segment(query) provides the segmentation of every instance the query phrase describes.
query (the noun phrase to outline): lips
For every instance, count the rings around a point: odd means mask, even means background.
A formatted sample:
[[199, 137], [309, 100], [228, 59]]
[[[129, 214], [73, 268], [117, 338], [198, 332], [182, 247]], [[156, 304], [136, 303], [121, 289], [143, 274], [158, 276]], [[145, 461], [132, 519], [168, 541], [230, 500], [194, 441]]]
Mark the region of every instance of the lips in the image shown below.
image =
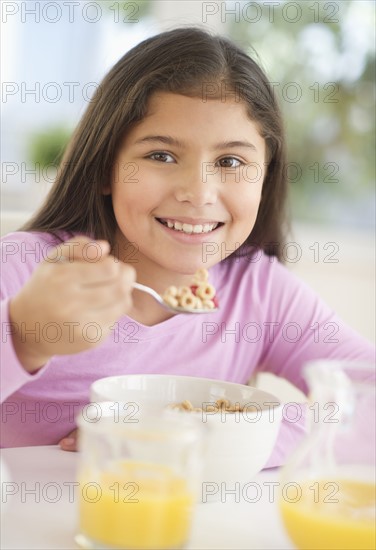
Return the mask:
[[163, 225], [164, 225], [170, 229], [188, 234], [194, 234], [209, 233], [213, 231], [223, 224], [222, 222], [212, 221], [199, 221], [202, 223], [188, 223], [184, 221], [180, 221], [175, 219], [165, 218], [155, 218]]

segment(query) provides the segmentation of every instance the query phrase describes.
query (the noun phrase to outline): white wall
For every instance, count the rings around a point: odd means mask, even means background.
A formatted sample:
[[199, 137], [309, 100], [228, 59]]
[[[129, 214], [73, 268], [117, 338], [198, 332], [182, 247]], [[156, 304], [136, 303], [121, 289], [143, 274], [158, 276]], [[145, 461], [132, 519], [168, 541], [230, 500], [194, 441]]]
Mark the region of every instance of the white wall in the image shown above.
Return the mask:
[[[301, 259], [295, 263], [288, 263], [289, 268], [303, 279], [349, 324], [370, 340], [375, 343], [375, 238], [372, 233], [349, 228], [324, 227], [296, 224], [294, 230], [297, 246], [295, 250], [301, 249]], [[294, 245], [290, 251], [294, 254]]]

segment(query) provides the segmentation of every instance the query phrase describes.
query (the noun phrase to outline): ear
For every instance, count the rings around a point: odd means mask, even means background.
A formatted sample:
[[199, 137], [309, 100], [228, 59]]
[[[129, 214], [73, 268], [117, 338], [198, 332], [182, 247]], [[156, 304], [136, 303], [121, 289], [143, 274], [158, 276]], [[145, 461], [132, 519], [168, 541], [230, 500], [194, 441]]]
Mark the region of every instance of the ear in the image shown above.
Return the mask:
[[102, 195], [109, 196], [107, 195], [111, 195], [111, 186], [109, 185], [107, 185], [102, 188]]

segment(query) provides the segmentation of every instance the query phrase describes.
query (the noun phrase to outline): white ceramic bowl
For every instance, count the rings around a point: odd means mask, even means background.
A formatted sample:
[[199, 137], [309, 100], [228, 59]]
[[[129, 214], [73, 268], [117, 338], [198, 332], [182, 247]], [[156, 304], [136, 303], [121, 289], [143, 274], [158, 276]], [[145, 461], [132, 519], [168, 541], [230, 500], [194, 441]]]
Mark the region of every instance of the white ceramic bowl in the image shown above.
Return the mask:
[[[142, 419], [142, 414], [152, 412], [153, 416], [166, 414], [167, 404], [180, 403], [187, 399], [196, 407], [204, 408], [203, 412], [190, 412], [178, 413], [167, 410], [167, 414], [193, 414], [208, 426], [207, 447], [202, 481], [213, 486], [207, 490], [208, 495], [216, 493], [216, 497], [206, 500], [215, 500], [223, 488], [231, 488], [235, 483], [246, 484], [264, 467], [272, 451], [277, 437], [282, 417], [282, 405], [276, 397], [266, 392], [250, 386], [209, 379], [184, 376], [156, 375], [124, 375], [99, 379], [91, 385], [91, 402], [113, 401], [118, 403], [120, 411], [128, 415], [130, 419]], [[228, 414], [219, 411], [215, 414], [206, 412], [207, 403], [214, 403], [220, 397], [247, 407], [243, 412]]]

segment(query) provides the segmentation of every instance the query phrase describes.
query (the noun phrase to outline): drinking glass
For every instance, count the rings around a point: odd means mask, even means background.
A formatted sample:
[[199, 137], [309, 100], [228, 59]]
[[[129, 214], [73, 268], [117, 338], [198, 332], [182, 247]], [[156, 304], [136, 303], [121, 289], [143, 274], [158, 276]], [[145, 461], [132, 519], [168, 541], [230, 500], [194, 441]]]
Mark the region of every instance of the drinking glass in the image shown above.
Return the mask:
[[78, 419], [80, 457], [78, 470], [79, 492], [79, 532], [75, 541], [84, 548], [134, 549], [181, 549], [187, 543], [192, 523], [194, 509], [199, 489], [199, 479], [201, 472], [203, 435], [201, 426], [192, 419], [172, 415], [168, 417], [145, 415], [130, 422], [129, 417], [118, 415], [118, 404], [104, 403], [90, 404]]

